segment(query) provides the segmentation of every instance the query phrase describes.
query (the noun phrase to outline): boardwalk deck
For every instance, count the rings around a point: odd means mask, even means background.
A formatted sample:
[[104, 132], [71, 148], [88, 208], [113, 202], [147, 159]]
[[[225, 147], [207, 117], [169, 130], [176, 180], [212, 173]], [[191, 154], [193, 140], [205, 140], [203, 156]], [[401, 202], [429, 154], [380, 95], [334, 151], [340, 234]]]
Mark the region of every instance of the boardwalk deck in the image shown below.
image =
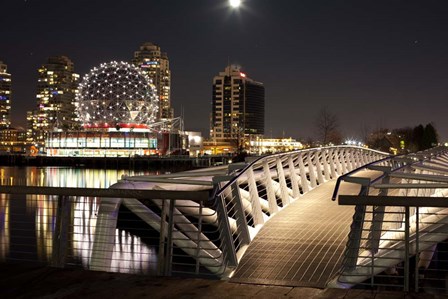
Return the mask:
[[[331, 202], [331, 197], [336, 181], [330, 181], [314, 189], [294, 202], [271, 218], [263, 227], [249, 246], [238, 267], [231, 281], [237, 282], [324, 288], [326, 284], [338, 271], [342, 261], [342, 257], [354, 210], [353, 206], [340, 206], [335, 202]], [[346, 183], [341, 186], [341, 194], [359, 194], [360, 185]], [[377, 176], [373, 171], [361, 176]]]

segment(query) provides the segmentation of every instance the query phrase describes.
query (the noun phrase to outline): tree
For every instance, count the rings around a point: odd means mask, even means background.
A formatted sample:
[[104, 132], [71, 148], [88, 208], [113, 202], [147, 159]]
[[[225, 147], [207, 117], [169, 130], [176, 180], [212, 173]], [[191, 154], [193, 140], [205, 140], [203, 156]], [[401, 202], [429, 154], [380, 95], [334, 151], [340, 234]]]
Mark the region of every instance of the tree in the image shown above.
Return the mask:
[[342, 138], [340, 133], [338, 129], [339, 128], [339, 124], [337, 116], [329, 111], [325, 106], [319, 112], [316, 119], [316, 125], [318, 132], [319, 137], [324, 145], [330, 143], [338, 144]]
[[438, 135], [436, 130], [434, 126], [430, 123], [428, 123], [425, 127], [422, 141], [423, 149], [428, 149], [433, 147], [437, 145], [438, 143]]

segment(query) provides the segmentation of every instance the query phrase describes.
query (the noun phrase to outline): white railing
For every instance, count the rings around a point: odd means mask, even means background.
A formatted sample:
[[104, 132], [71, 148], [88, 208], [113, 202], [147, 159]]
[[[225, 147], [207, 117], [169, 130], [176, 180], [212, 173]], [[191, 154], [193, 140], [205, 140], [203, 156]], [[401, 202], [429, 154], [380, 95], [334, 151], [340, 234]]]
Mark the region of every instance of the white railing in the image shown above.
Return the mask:
[[[53, 188], [14, 186], [0, 186], [3, 201], [0, 201], [0, 215], [4, 215], [0, 227], [5, 230], [2, 234], [0, 252], [9, 245], [9, 205], [18, 196], [25, 196], [29, 200], [35, 200], [39, 208], [39, 223], [55, 223], [55, 226], [29, 225], [45, 246], [51, 247], [49, 261], [53, 265], [64, 266], [74, 261], [82, 261], [89, 269], [109, 271], [122, 271], [127, 268], [143, 267], [158, 275], [169, 275], [177, 273], [186, 273], [196, 275], [211, 275], [215, 277], [228, 277], [237, 265], [246, 248], [263, 224], [279, 211], [314, 188], [363, 165], [387, 156], [387, 154], [359, 147], [338, 146], [310, 149], [262, 157], [246, 164], [236, 164], [193, 172], [152, 176], [124, 177], [109, 189]], [[140, 238], [138, 248], [148, 244], [150, 249], [143, 260], [135, 241], [126, 242], [130, 231]]]
[[223, 226], [228, 225], [228, 229], [222, 235], [228, 234], [225, 239], [227, 251], [225, 255], [227, 259], [228, 265], [236, 266], [248, 245], [265, 222], [279, 211], [317, 186], [364, 165], [388, 156], [386, 153], [359, 147], [342, 146], [315, 148], [261, 157], [248, 164], [241, 164], [230, 166], [228, 176], [215, 176], [213, 180], [216, 192], [215, 197], [219, 216], [224, 215], [220, 220]]
[[446, 292], [444, 274], [446, 269], [443, 265], [448, 262], [443, 243], [448, 239], [448, 168], [448, 148], [440, 147], [419, 153], [386, 159], [368, 166], [368, 169], [380, 171], [376, 178], [359, 178], [359, 172], [355, 179], [351, 175], [358, 171], [339, 178], [340, 181], [362, 184], [361, 193], [357, 196], [339, 195], [339, 204], [355, 205], [353, 220], [349, 234], [342, 269], [337, 277], [328, 286], [345, 288], [357, 285], [365, 285], [371, 288], [387, 288], [408, 291], [420, 291], [427, 288], [434, 292], [440, 291]]

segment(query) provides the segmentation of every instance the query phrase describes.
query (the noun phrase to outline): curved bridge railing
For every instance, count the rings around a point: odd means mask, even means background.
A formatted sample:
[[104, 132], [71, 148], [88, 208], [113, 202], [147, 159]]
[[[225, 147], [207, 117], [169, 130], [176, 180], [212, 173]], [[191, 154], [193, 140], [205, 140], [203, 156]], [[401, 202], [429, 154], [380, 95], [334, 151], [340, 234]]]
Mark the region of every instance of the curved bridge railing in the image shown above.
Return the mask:
[[[371, 162], [386, 157], [387, 154], [359, 147], [338, 146], [310, 149], [267, 156], [245, 163], [181, 173], [150, 176], [124, 177], [108, 189], [40, 187], [18, 185], [14, 186], [0, 186], [0, 238], [0, 260], [10, 244], [10, 210], [15, 200], [28, 200], [39, 203], [39, 216], [24, 234], [38, 236], [45, 248], [45, 258], [53, 265], [60, 267], [79, 263], [91, 270], [148, 273], [159, 275], [183, 274], [219, 277], [229, 277], [237, 265], [245, 249], [265, 222], [279, 211], [317, 186]], [[21, 248], [24, 253], [29, 248]]]
[[254, 237], [263, 224], [273, 215], [317, 186], [364, 165], [388, 156], [386, 153], [359, 147], [341, 146], [317, 148], [267, 156], [256, 159], [249, 164], [238, 164], [229, 166], [229, 174], [225, 176], [216, 176], [212, 178], [215, 187], [214, 204], [220, 222], [223, 252], [228, 267], [236, 267], [246, 247]]
[[[424, 288], [446, 291], [445, 280], [445, 265], [448, 261], [446, 250], [448, 234], [448, 147], [439, 147], [414, 154], [392, 157], [378, 161], [340, 177], [339, 181], [361, 184], [360, 195], [338, 195], [339, 204], [356, 206], [340, 273], [328, 286], [346, 288], [356, 285], [365, 285], [371, 288], [387, 288], [408, 291], [412, 289], [417, 292]], [[351, 176], [366, 168], [379, 173], [374, 179]], [[336, 199], [337, 191], [336, 189], [333, 199]]]

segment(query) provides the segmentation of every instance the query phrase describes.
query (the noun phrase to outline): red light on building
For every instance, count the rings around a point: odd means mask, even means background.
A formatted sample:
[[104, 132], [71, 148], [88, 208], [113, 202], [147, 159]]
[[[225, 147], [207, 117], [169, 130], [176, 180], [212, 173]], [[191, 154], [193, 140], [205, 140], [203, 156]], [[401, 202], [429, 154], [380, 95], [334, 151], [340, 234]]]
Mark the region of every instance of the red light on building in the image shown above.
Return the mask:
[[245, 78], [246, 76], [246, 74], [241, 72], [240, 71], [240, 76]]

